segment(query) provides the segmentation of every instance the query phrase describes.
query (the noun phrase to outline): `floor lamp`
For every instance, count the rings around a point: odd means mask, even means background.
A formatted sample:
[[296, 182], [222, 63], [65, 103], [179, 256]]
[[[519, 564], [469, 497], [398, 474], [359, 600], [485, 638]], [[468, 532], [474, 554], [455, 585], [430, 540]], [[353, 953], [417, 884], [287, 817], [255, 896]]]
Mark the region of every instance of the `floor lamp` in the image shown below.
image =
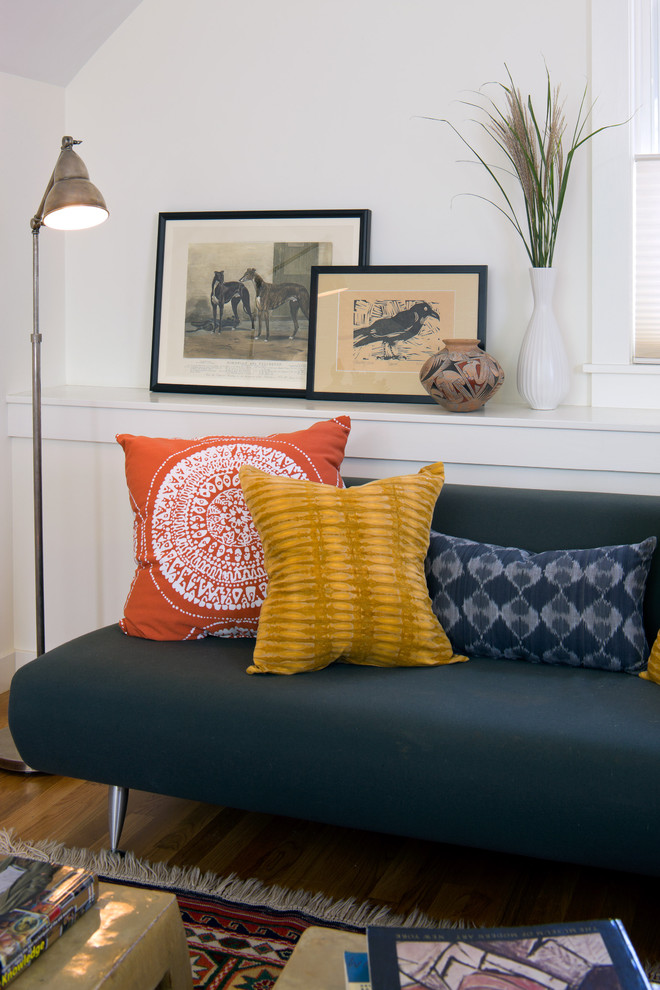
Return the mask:
[[[41, 378], [41, 340], [39, 313], [39, 234], [42, 226], [63, 230], [76, 230], [94, 227], [108, 218], [108, 211], [102, 195], [89, 179], [89, 174], [82, 160], [74, 150], [74, 146], [82, 143], [64, 135], [59, 156], [38, 209], [30, 224], [33, 236], [33, 331], [31, 336], [32, 350], [32, 400], [34, 523], [36, 620], [36, 656], [45, 653], [42, 487]], [[0, 730], [0, 768], [30, 773], [32, 769], [23, 762], [14, 744], [9, 728]]]

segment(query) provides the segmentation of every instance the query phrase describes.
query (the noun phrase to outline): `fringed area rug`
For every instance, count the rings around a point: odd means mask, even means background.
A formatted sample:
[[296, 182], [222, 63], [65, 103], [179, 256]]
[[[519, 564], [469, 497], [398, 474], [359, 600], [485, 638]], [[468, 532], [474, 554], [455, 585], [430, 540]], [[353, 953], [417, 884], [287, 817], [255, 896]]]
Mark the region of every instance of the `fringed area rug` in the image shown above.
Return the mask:
[[28, 842], [19, 840], [11, 830], [0, 829], [0, 855], [17, 855], [89, 869], [105, 881], [170, 890], [177, 898], [189, 947], [195, 987], [207, 990], [271, 990], [304, 930], [312, 924], [361, 932], [368, 925], [418, 927], [462, 927], [461, 923], [432, 919], [418, 911], [402, 916], [374, 904], [360, 904], [353, 899], [335, 900], [304, 891], [292, 891], [276, 886], [267, 886], [256, 880], [241, 881], [235, 876], [224, 878], [192, 868], [180, 868], [139, 860], [131, 851], [125, 854], [69, 848], [55, 841]]
[[321, 923], [296, 912], [280, 912], [269, 909], [237, 905], [201, 895], [187, 895], [175, 891], [181, 914], [191, 959], [194, 986], [208, 990], [271, 990], [304, 930], [311, 924]]

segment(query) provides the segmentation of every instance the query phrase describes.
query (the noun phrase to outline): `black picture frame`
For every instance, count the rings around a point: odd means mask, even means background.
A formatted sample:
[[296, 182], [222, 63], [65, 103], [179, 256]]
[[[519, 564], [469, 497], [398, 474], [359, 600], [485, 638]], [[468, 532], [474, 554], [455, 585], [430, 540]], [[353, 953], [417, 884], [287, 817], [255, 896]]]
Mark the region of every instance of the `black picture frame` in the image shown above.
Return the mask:
[[[151, 392], [164, 392], [305, 397], [307, 380], [309, 299], [312, 267], [322, 261], [329, 264], [368, 265], [371, 210], [244, 211], [159, 213], [150, 384]], [[290, 293], [282, 289], [283, 282], [294, 286]], [[261, 292], [257, 306], [257, 282]]]
[[[440, 350], [444, 338], [477, 338], [485, 350], [486, 340], [488, 267], [484, 265], [439, 265], [431, 266], [315, 266], [312, 270], [312, 285], [307, 387], [306, 394], [309, 399], [434, 403], [419, 381], [419, 371], [426, 358]], [[377, 320], [388, 320], [410, 313], [409, 333], [405, 319], [393, 322], [392, 333], [371, 340], [362, 330]]]

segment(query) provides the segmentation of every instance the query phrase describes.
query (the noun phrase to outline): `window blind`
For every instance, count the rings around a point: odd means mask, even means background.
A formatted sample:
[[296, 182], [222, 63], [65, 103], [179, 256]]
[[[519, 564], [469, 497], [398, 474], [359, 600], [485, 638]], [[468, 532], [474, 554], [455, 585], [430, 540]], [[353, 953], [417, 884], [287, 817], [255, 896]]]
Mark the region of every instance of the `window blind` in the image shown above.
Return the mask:
[[635, 0], [633, 40], [634, 54], [633, 104], [636, 109], [634, 120], [634, 232], [634, 361], [660, 363], [660, 96], [660, 53], [659, 8], [658, 0]]
[[636, 361], [660, 361], [660, 156], [637, 156], [635, 163], [635, 270], [634, 275], [635, 297], [635, 341], [634, 356]]

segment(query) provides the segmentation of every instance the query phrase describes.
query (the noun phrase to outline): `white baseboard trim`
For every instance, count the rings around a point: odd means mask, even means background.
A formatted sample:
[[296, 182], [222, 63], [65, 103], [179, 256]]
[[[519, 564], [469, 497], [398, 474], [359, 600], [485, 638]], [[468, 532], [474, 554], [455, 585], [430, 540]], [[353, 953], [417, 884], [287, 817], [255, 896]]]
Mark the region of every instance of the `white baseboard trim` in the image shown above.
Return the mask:
[[0, 658], [0, 694], [9, 690], [11, 680], [15, 672], [22, 666], [34, 659], [36, 654], [34, 652], [22, 650], [17, 650]]
[[0, 694], [9, 690], [11, 679], [16, 669], [16, 653], [11, 653], [0, 658]]

